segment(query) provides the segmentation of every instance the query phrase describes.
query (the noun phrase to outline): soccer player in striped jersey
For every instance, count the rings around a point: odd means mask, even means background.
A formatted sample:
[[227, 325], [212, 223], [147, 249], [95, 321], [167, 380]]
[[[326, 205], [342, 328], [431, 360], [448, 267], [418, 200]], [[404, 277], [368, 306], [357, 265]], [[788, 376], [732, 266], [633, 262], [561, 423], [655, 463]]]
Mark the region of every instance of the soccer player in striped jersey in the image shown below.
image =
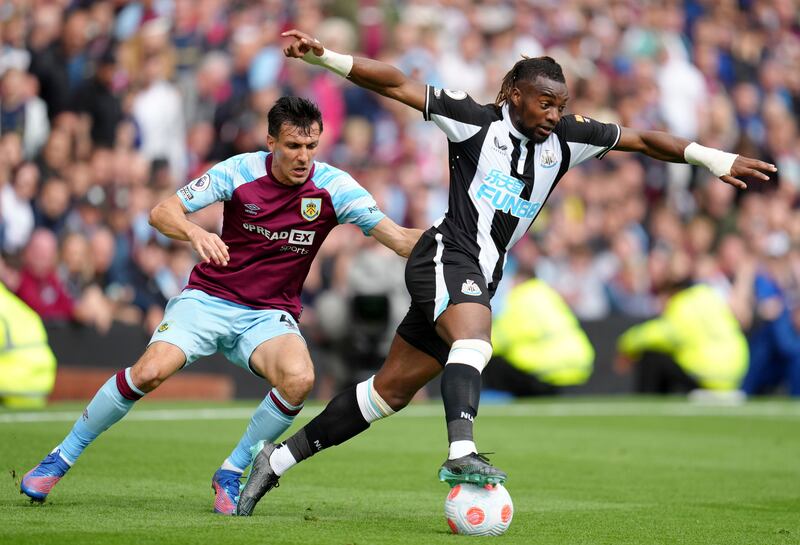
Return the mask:
[[[232, 515], [239, 497], [241, 473], [251, 464], [251, 448], [261, 440], [274, 441], [289, 427], [314, 383], [313, 365], [297, 323], [301, 312], [300, 293], [313, 259], [329, 232], [339, 224], [352, 223], [400, 255], [407, 257], [422, 232], [399, 227], [382, 213], [371, 195], [344, 171], [314, 160], [323, 126], [320, 112], [315, 104], [299, 97], [283, 97], [269, 110], [267, 144], [270, 151], [240, 154], [220, 163], [157, 206], [150, 215], [151, 224], [168, 237], [190, 242], [201, 258], [183, 292], [169, 301], [163, 321], [154, 333], [146, 352], [134, 365], [115, 374], [100, 389], [64, 440], [39, 464], [22, 478], [21, 491], [40, 503], [95, 438], [127, 414], [134, 403], [186, 365], [219, 351], [235, 364], [268, 381], [273, 387], [255, 412], [241, 440], [214, 475], [215, 512]], [[219, 201], [224, 202], [222, 233], [218, 236], [191, 222], [185, 215]]]
[[477, 415], [482, 371], [492, 354], [490, 301], [501, 278], [507, 252], [527, 231], [565, 171], [592, 157], [600, 159], [610, 150], [637, 152], [665, 161], [690, 163], [707, 167], [723, 181], [741, 189], [746, 185], [736, 177], [749, 176], [764, 180], [776, 167], [761, 161], [705, 147], [663, 132], [638, 130], [605, 123], [579, 115], [565, 115], [569, 96], [561, 68], [551, 57], [523, 58], [504, 77], [495, 104], [479, 105], [464, 91], [435, 88], [410, 79], [390, 64], [333, 52], [308, 35], [293, 29], [283, 34], [292, 39], [284, 54], [326, 68], [356, 84], [417, 109], [444, 132], [449, 141], [450, 187], [448, 211], [421, 237], [406, 265], [406, 283], [413, 302], [398, 330], [385, 363], [375, 376], [337, 395], [315, 419], [281, 445], [264, 444], [254, 461], [252, 474], [241, 494], [236, 513], [249, 516], [260, 497], [276, 484], [280, 475], [293, 465], [327, 447], [340, 444], [368, 428], [370, 423], [402, 409], [420, 388], [439, 373], [443, 373], [441, 384], [450, 450], [438, 476], [452, 485], [461, 482], [488, 484], [506, 481], [506, 475], [478, 453], [473, 436], [473, 423]]

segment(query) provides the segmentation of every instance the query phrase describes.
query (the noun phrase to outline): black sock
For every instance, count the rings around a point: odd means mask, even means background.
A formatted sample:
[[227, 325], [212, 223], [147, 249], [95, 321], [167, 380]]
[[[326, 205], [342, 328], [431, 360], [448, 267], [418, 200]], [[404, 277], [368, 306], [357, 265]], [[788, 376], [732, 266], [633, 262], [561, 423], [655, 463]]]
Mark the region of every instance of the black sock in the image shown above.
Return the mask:
[[473, 427], [474, 419], [477, 415], [480, 397], [481, 381], [481, 375], [479, 371], [470, 365], [455, 363], [446, 364], [442, 377], [441, 390], [445, 411], [449, 442], [465, 440], [473, 441]]
[[366, 430], [370, 425], [364, 418], [359, 407], [356, 394], [356, 387], [354, 386], [342, 392], [332, 399], [321, 413], [313, 419], [304, 427], [288, 439], [285, 442], [296, 461], [300, 462], [322, 450], [342, 443]]

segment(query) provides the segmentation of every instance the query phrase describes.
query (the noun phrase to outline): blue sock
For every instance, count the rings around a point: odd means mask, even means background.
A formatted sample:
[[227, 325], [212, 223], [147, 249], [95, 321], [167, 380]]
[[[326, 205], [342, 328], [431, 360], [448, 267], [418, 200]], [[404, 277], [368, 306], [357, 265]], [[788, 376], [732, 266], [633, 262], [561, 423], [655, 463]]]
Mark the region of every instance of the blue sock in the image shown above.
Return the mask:
[[293, 406], [281, 397], [277, 389], [273, 388], [255, 411], [245, 432], [237, 446], [226, 461], [242, 471], [253, 461], [250, 450], [258, 441], [263, 440], [274, 442], [292, 423], [295, 417], [300, 411], [303, 405]]
[[114, 375], [100, 388], [73, 427], [71, 431], [56, 449], [60, 449], [62, 457], [70, 464], [74, 463], [86, 447], [105, 430], [125, 416], [132, 407], [135, 401], [141, 398], [145, 393], [135, 387], [130, 377], [130, 367]]

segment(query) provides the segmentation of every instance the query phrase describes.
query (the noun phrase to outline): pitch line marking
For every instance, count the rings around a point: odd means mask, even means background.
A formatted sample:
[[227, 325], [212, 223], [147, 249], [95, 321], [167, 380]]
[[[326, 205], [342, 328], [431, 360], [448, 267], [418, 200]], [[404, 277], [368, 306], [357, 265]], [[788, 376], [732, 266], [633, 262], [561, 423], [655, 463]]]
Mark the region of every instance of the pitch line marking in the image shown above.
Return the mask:
[[[532, 404], [483, 405], [480, 412], [481, 417], [537, 418], [564, 417], [618, 417], [622, 416], [671, 417], [737, 417], [800, 418], [800, 403], [782, 402], [761, 402], [736, 406], [714, 406], [674, 403], [607, 402], [603, 403], [589, 402]], [[125, 421], [236, 420], [248, 420], [255, 409], [255, 404], [252, 408], [220, 408], [150, 409], [141, 407], [126, 416]], [[79, 410], [69, 411], [20, 412], [0, 412], [0, 424], [62, 422], [74, 421], [80, 414]], [[440, 417], [444, 411], [440, 404], [411, 405], [397, 415], [402, 418], [417, 418]], [[320, 413], [322, 406], [306, 408], [298, 417], [310, 418]]]

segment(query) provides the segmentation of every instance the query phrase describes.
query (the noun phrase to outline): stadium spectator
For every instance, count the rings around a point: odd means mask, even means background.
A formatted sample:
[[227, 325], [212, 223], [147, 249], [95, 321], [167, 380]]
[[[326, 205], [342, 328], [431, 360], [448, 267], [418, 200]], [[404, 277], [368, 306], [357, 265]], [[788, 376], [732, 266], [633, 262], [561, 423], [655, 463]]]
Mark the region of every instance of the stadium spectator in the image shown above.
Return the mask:
[[789, 395], [800, 397], [800, 323], [797, 319], [800, 314], [800, 307], [798, 299], [800, 280], [790, 261], [790, 244], [788, 235], [783, 232], [773, 232], [764, 240], [764, 250], [766, 262], [755, 276], [755, 321], [750, 339], [751, 361], [742, 388], [749, 396], [770, 393], [780, 386], [788, 386]]
[[4, 254], [16, 254], [26, 245], [34, 228], [34, 214], [32, 202], [38, 191], [39, 181], [39, 171], [34, 163], [24, 163], [18, 167], [11, 183], [4, 184], [0, 190], [0, 206], [2, 206], [2, 215], [5, 225], [2, 247]]
[[0, 134], [15, 133], [20, 136], [25, 158], [30, 159], [35, 157], [47, 139], [50, 127], [47, 117], [47, 108], [44, 102], [35, 93], [35, 84], [30, 75], [16, 68], [10, 68], [3, 73], [0, 83]]
[[94, 76], [83, 83], [75, 92], [72, 106], [75, 111], [88, 116], [91, 122], [91, 138], [95, 146], [110, 148], [114, 146], [117, 132], [117, 128], [123, 119], [122, 105], [115, 88], [114, 79], [117, 67], [114, 51], [109, 48], [100, 58], [97, 62]]
[[72, 320], [85, 324], [94, 326], [101, 332], [107, 331], [110, 326], [110, 315], [99, 292], [95, 290], [88, 290], [81, 293], [79, 299], [72, 299], [58, 275], [58, 247], [55, 235], [49, 229], [35, 229], [23, 253], [22, 268], [18, 276], [9, 279], [8, 285], [15, 288], [16, 295], [40, 315], [46, 323], [64, 324]]

